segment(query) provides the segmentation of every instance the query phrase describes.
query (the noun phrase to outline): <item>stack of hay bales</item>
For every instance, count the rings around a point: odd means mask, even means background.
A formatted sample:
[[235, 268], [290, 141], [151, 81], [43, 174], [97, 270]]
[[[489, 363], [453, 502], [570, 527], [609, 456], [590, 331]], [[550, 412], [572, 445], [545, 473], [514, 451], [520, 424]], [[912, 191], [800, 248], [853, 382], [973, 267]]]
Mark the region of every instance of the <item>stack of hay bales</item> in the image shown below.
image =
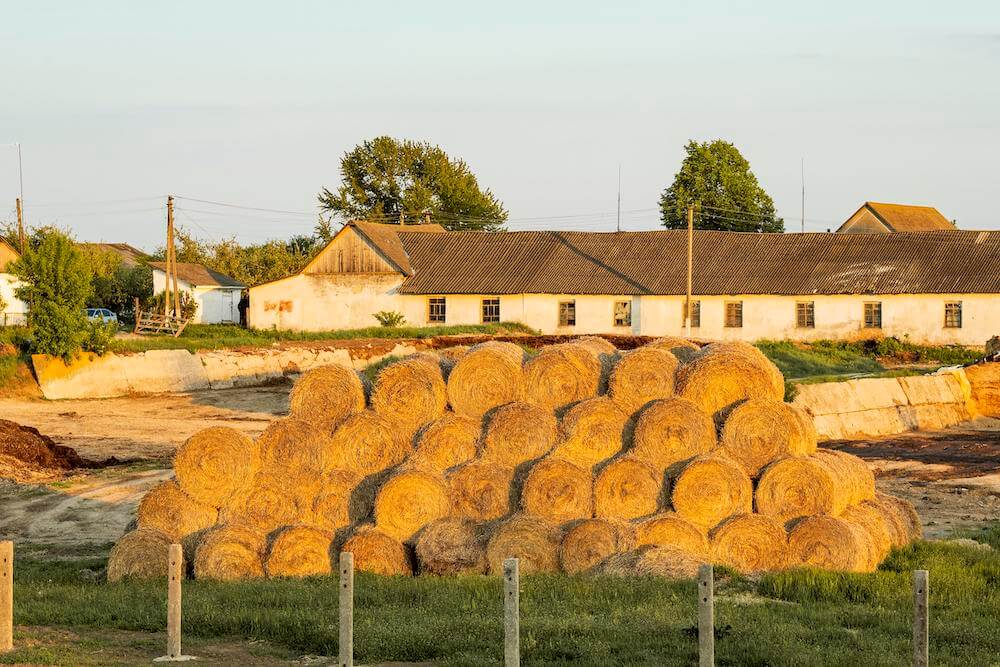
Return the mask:
[[290, 416], [272, 423], [254, 442], [230, 428], [210, 428], [193, 436], [176, 452], [174, 479], [151, 490], [139, 507], [137, 529], [123, 537], [110, 556], [109, 580], [165, 574], [168, 543], [181, 542], [194, 577], [220, 580], [329, 574], [340, 551], [352, 551], [358, 569], [385, 575], [500, 573], [504, 558], [517, 556], [524, 572], [692, 575], [700, 563], [715, 562], [749, 573], [805, 565], [852, 571], [872, 571], [889, 551], [920, 536], [920, 523], [909, 503], [875, 492], [874, 477], [863, 461], [845, 453], [820, 449], [810, 418], [784, 401], [781, 372], [754, 347], [740, 343], [716, 343], [702, 349], [682, 339], [664, 339], [622, 354], [604, 340], [594, 337], [548, 347], [532, 357], [512, 343], [491, 342], [437, 356], [422, 353], [385, 367], [369, 389], [353, 370], [332, 366], [305, 373], [292, 390]]

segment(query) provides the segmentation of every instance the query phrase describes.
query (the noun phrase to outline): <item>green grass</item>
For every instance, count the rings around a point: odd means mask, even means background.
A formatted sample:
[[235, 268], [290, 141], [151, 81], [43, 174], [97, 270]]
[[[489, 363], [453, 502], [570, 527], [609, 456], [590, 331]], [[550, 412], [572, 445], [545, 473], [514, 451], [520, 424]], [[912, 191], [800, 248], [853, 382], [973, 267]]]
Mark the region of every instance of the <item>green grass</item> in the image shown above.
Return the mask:
[[[897, 665], [909, 662], [912, 611], [911, 570], [929, 569], [931, 585], [931, 659], [936, 665], [995, 665], [997, 653], [996, 622], [1000, 615], [1000, 556], [997, 552], [933, 542], [921, 542], [893, 552], [876, 574], [845, 574], [803, 569], [768, 575], [756, 581], [717, 571], [717, 660], [719, 665]], [[571, 662], [584, 665], [623, 664], [688, 665], [696, 662], [696, 584], [662, 579], [536, 575], [522, 577], [522, 657], [526, 665]], [[355, 639], [357, 662], [428, 661], [449, 665], [498, 664], [502, 658], [501, 582], [496, 578], [388, 578], [358, 573], [356, 581]], [[304, 654], [335, 655], [337, 650], [337, 579], [333, 576], [294, 580], [275, 580], [229, 583], [186, 581], [184, 593], [184, 632], [192, 637], [257, 639]], [[36, 561], [27, 556], [19, 559], [15, 575], [15, 619], [19, 625], [158, 631], [165, 625], [165, 582], [100, 583], [102, 560]], [[976, 537], [1000, 546], [1000, 528], [993, 526]], [[0, 663], [25, 660], [26, 649], [0, 657]]]
[[777, 365], [787, 379], [795, 379], [813, 376], [835, 376], [851, 374], [868, 374], [883, 371], [884, 367], [878, 361], [855, 350], [842, 348], [837, 345], [828, 345], [819, 343], [803, 344], [787, 341], [760, 341], [756, 346]]
[[381, 339], [426, 338], [447, 335], [508, 334], [538, 334], [535, 330], [516, 322], [504, 322], [498, 324], [419, 327], [379, 327], [311, 332], [301, 332], [270, 329], [246, 329], [233, 325], [188, 325], [180, 337], [162, 336], [149, 336], [138, 338], [115, 339], [109, 348], [115, 352], [140, 352], [155, 349], [185, 349], [192, 351], [250, 346], [267, 346], [277, 343], [295, 341], [327, 341], [372, 338]]

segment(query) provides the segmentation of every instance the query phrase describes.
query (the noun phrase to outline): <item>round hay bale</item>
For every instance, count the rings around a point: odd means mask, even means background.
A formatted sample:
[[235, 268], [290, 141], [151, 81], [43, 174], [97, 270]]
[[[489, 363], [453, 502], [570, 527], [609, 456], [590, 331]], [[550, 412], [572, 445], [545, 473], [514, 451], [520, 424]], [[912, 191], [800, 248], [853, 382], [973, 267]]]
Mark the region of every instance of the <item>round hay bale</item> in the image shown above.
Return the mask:
[[901, 533], [903, 540], [900, 545], [901, 546], [922, 538], [923, 534], [922, 522], [912, 503], [904, 499], [887, 494], [877, 493], [876, 499], [886, 510], [891, 509], [896, 518], [895, 523], [900, 526]]
[[632, 551], [614, 555], [605, 560], [601, 567], [601, 573], [620, 576], [655, 576], [679, 579], [687, 579], [696, 577], [700, 566], [706, 562], [703, 558], [682, 549], [666, 546], [644, 545]]
[[403, 462], [412, 451], [412, 441], [404, 436], [394, 424], [383, 416], [371, 410], [365, 410], [349, 417], [339, 426], [330, 439], [327, 454], [324, 458], [324, 471], [335, 469], [347, 470], [363, 477], [385, 470]]
[[450, 471], [446, 478], [449, 488], [453, 511], [456, 516], [482, 521], [496, 519], [507, 515], [510, 510], [511, 486], [514, 474], [513, 468], [481, 460], [473, 460]]
[[275, 536], [271, 544], [265, 565], [265, 569], [269, 577], [301, 577], [328, 574], [332, 571], [331, 560], [331, 550], [332, 536], [330, 532], [309, 526], [300, 525], [285, 527]]
[[601, 355], [612, 355], [617, 354], [618, 350], [613, 343], [603, 337], [594, 335], [588, 335], [579, 337], [573, 340], [572, 343], [586, 347], [596, 354]]
[[699, 557], [706, 557], [709, 552], [709, 543], [705, 533], [701, 528], [672, 512], [667, 512], [649, 518], [637, 524], [636, 531], [636, 546], [642, 546], [647, 545], [671, 547], [682, 550]]
[[257, 439], [257, 446], [260, 453], [261, 469], [276, 465], [297, 468], [317, 473], [321, 472], [330, 453], [331, 433], [320, 423], [316, 422], [305, 416], [291, 416], [271, 422]]
[[720, 441], [720, 448], [725, 454], [742, 465], [751, 477], [757, 477], [762, 469], [774, 461], [791, 456], [808, 456], [816, 451], [815, 430], [807, 431], [801, 410], [783, 402], [769, 399], [750, 399], [740, 404], [731, 411], [725, 421]]
[[175, 455], [173, 465], [178, 484], [187, 495], [199, 502], [217, 508], [226, 504], [234, 494], [247, 486], [260, 464], [258, 449], [252, 440], [237, 430], [227, 427], [210, 427], [194, 434], [179, 447]]
[[830, 462], [814, 455], [807, 457], [790, 457], [771, 464], [761, 474], [755, 494], [755, 505], [758, 512], [772, 517], [782, 523], [800, 517], [819, 514], [839, 515], [851, 502], [850, 491], [838, 470], [830, 466]]
[[608, 463], [598, 472], [594, 485], [594, 510], [597, 517], [629, 520], [655, 513], [660, 507], [665, 497], [665, 479], [662, 471], [633, 456], [624, 456]]
[[487, 412], [499, 406], [524, 399], [525, 381], [522, 365], [524, 350], [512, 343], [491, 341], [473, 347], [456, 362], [449, 375], [447, 386], [448, 398], [454, 412], [479, 419]]
[[789, 557], [788, 537], [784, 526], [773, 518], [758, 514], [746, 513], [729, 518], [713, 530], [710, 537], [713, 560], [733, 568], [742, 573], [752, 573], [781, 570], [787, 566]]
[[589, 471], [566, 460], [555, 458], [547, 458], [533, 465], [526, 477], [521, 492], [521, 507], [528, 514], [547, 519], [555, 523], [560, 523], [574, 519], [589, 518], [593, 515], [592, 477]]
[[415, 552], [420, 574], [448, 575], [467, 574], [485, 574], [487, 570], [486, 553], [486, 536], [481, 524], [470, 519], [451, 517], [438, 520], [426, 526], [420, 533], [416, 541]]
[[247, 491], [235, 498], [222, 512], [222, 522], [243, 525], [262, 534], [267, 534], [278, 528], [307, 521], [312, 517], [313, 506], [323, 484], [320, 476], [312, 472], [286, 467], [273, 467], [258, 472]]
[[553, 413], [539, 406], [521, 402], [515, 402], [497, 408], [489, 414], [483, 437], [481, 457], [504, 466], [515, 467], [528, 461], [542, 457], [551, 450], [556, 440], [557, 422]]
[[688, 363], [681, 366], [677, 375], [677, 394], [696, 403], [702, 410], [711, 415], [723, 414], [736, 403], [751, 398], [769, 398], [780, 401], [784, 396], [784, 379], [777, 367], [752, 345], [740, 342], [710, 344]]
[[635, 528], [626, 522], [600, 518], [583, 520], [575, 523], [564, 533], [559, 549], [559, 561], [564, 572], [572, 574], [590, 571], [611, 555], [634, 548], [635, 539]]
[[888, 554], [892, 546], [892, 536], [890, 532], [890, 528], [878, 507], [871, 501], [849, 506], [838, 518], [853, 524], [863, 532], [868, 550], [868, 557], [866, 564], [866, 570], [875, 570]]
[[313, 369], [303, 374], [296, 382], [290, 394], [290, 413], [294, 416], [301, 416], [329, 430], [352, 414], [364, 410], [366, 403], [365, 389], [359, 374], [352, 369], [337, 364]]
[[140, 527], [122, 536], [110, 551], [107, 566], [107, 579], [112, 583], [127, 579], [141, 579], [167, 576], [169, 567], [169, 549], [171, 542], [169, 536], [156, 529]]
[[179, 543], [192, 536], [215, 525], [218, 518], [217, 508], [198, 502], [183, 492], [176, 481], [171, 480], [160, 483], [147, 492], [140, 502], [137, 512], [138, 526], [155, 529], [168, 536], [173, 541]]
[[453, 413], [448, 413], [429, 424], [418, 434], [416, 441], [416, 450], [409, 459], [410, 464], [441, 472], [476, 458], [481, 428], [479, 420]]
[[697, 355], [701, 348], [695, 343], [686, 339], [678, 337], [667, 336], [656, 339], [644, 345], [644, 347], [666, 350], [670, 352], [678, 359], [679, 363], [687, 363]]
[[397, 540], [407, 542], [423, 527], [450, 514], [451, 506], [448, 489], [444, 479], [432, 473], [416, 469], [398, 472], [382, 485], [376, 496], [375, 505], [375, 521], [376, 527]]
[[573, 403], [597, 396], [601, 389], [604, 367], [599, 355], [584, 345], [569, 343], [563, 343], [543, 348], [540, 352], [525, 363], [524, 368], [527, 401], [551, 411], [559, 410]]
[[789, 550], [791, 563], [817, 567], [825, 569], [845, 571], [863, 571], [867, 555], [858, 529], [850, 523], [839, 518], [827, 515], [816, 515], [803, 518], [795, 523], [789, 533]]
[[815, 453], [816, 458], [825, 462], [834, 471], [847, 493], [849, 503], [858, 503], [876, 498], [874, 473], [864, 461], [858, 457], [842, 451], [823, 449], [817, 449]]
[[750, 478], [738, 463], [721, 456], [705, 456], [697, 459], [686, 466], [675, 482], [672, 493], [672, 504], [678, 514], [703, 529], [711, 529], [725, 519], [735, 514], [753, 512], [753, 487]]
[[308, 524], [326, 530], [332, 533], [351, 524], [352, 520], [359, 512], [352, 504], [354, 489], [361, 483], [361, 479], [349, 471], [339, 470], [334, 470], [324, 474], [320, 479], [320, 488], [313, 502], [311, 514]]
[[372, 409], [392, 422], [405, 433], [411, 436], [424, 424], [444, 414], [447, 406], [447, 391], [438, 358], [418, 355], [386, 366], [378, 374], [371, 396]]
[[878, 493], [875, 501], [868, 501], [881, 515], [885, 523], [890, 542], [890, 547], [898, 547], [906, 545], [909, 541], [909, 526], [906, 520], [899, 511], [895, 504], [886, 498], [886, 494]]
[[410, 556], [404, 544], [372, 526], [360, 526], [342, 546], [341, 552], [353, 553], [355, 567], [357, 570], [387, 576], [413, 576], [413, 568]]
[[618, 361], [611, 373], [609, 384], [609, 395], [619, 403], [627, 414], [631, 415], [653, 400], [669, 398], [674, 394], [675, 375], [678, 367], [678, 360], [672, 353], [666, 350], [653, 347], [640, 347], [625, 353]]
[[658, 470], [665, 470], [678, 463], [711, 451], [716, 445], [715, 425], [710, 416], [691, 401], [676, 397], [651, 403], [640, 413], [635, 426], [630, 454], [648, 463]]
[[540, 517], [521, 514], [513, 516], [499, 524], [489, 538], [486, 551], [489, 573], [495, 575], [503, 574], [503, 561], [508, 558], [519, 558], [519, 571], [523, 574], [558, 571], [559, 565], [558, 551], [561, 540], [561, 532], [558, 526]]
[[194, 575], [196, 579], [210, 579], [226, 581], [264, 577], [264, 569], [261, 555], [266, 548], [266, 541], [263, 536], [243, 526], [223, 524], [207, 532], [197, 548], [194, 560]]
[[622, 449], [628, 416], [615, 401], [603, 396], [581, 401], [568, 410], [559, 422], [560, 440], [552, 454], [588, 469], [599, 463], [612, 457]]

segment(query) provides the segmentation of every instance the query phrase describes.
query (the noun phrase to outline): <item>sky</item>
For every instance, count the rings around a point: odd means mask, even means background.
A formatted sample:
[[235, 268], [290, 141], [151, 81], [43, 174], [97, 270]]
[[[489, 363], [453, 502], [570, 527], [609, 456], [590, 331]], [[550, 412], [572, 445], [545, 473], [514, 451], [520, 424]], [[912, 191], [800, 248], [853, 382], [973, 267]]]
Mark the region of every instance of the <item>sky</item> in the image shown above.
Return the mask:
[[68, 227], [79, 240], [133, 243], [150, 251], [163, 242], [166, 194], [177, 195], [177, 224], [208, 240], [234, 236], [247, 243], [312, 232], [320, 189], [340, 184], [339, 159], [360, 141], [382, 135], [427, 141], [464, 160], [510, 211], [510, 229], [615, 230], [620, 165], [623, 230], [652, 229], [658, 225], [658, 198], [677, 172], [688, 140], [727, 139], [741, 149], [791, 231], [799, 231], [804, 160], [807, 232], [834, 229], [866, 200], [933, 205], [964, 229], [1000, 229], [993, 198], [1000, 184], [1000, 3], [990, 2], [656, 2], [343, 2], [275, 1], [33, 2], [0, 4], [0, 221], [11, 220], [19, 189], [16, 142], [21, 144], [26, 221]]

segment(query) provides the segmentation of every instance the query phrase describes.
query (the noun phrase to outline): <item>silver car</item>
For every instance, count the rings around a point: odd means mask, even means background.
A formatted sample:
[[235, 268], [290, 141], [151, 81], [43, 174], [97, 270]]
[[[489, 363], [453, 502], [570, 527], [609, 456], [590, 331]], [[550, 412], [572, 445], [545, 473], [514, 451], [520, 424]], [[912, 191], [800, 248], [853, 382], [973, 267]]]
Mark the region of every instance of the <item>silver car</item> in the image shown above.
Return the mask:
[[106, 324], [111, 323], [118, 324], [118, 319], [116, 314], [108, 309], [104, 308], [86, 308], [86, 317], [92, 321], [99, 321]]

